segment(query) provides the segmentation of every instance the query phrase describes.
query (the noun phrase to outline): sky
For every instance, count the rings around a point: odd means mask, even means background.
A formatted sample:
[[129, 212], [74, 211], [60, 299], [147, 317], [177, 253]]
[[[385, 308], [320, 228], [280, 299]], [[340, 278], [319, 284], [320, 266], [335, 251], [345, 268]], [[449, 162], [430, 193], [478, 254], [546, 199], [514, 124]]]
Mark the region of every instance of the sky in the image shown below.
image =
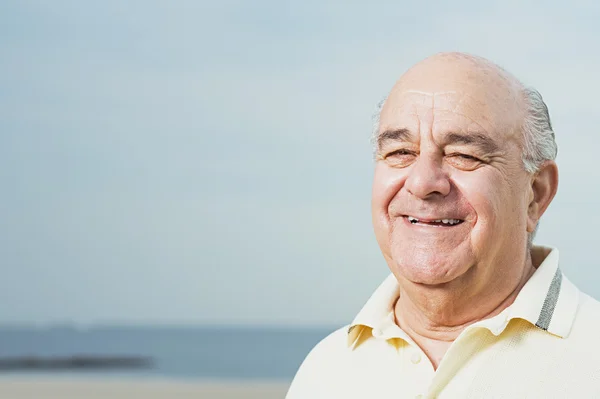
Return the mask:
[[542, 221], [536, 242], [559, 247], [563, 272], [584, 291], [600, 299], [600, 272], [592, 250], [600, 243], [597, 231], [600, 169], [594, 164], [600, 141], [597, 130], [600, 57], [598, 50], [600, 4], [592, 1], [576, 2], [464, 1], [440, 2], [245, 1], [6, 1], [0, 7], [0, 324], [122, 324], [269, 325], [299, 326], [348, 324], [388, 272], [373, 235], [370, 219], [370, 190], [373, 167], [370, 142], [371, 118], [377, 103], [409, 66], [438, 51], [464, 51], [489, 58], [541, 92], [549, 107], [559, 146], [560, 185], [558, 194]]

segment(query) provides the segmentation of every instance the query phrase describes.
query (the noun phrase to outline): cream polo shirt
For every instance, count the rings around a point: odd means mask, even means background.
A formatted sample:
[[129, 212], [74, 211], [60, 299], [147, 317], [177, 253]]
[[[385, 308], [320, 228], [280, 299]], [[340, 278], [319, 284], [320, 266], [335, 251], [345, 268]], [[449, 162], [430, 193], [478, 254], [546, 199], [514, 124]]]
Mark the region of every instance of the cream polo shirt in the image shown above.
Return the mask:
[[600, 324], [600, 303], [580, 291], [564, 277], [558, 266], [558, 250], [535, 247], [536, 254], [549, 253], [519, 293], [513, 304], [496, 316], [468, 326], [451, 345], [436, 371], [424, 353], [405, 332], [394, 323], [393, 306], [399, 295], [398, 283], [393, 275], [389, 276], [374, 293], [350, 326], [337, 330], [319, 343], [309, 354], [300, 367], [287, 394], [286, 399], [359, 399], [440, 398], [600, 398], [600, 343], [598, 339]]

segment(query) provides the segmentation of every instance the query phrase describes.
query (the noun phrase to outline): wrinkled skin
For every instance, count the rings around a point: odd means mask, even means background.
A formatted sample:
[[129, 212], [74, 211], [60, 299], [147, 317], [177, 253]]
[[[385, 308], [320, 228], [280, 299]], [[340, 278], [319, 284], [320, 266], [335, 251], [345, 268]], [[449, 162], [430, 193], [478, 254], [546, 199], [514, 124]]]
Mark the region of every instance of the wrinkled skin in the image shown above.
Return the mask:
[[[468, 324], [497, 313], [510, 304], [518, 291], [534, 271], [526, 240], [557, 191], [558, 177], [555, 163], [548, 160], [537, 174], [526, 173], [522, 161], [522, 125], [525, 107], [519, 82], [493, 64], [480, 58], [452, 53], [433, 56], [414, 66], [394, 86], [380, 114], [380, 128], [372, 195], [372, 217], [377, 240], [388, 265], [400, 283], [401, 295], [396, 306], [398, 323], [417, 334], [449, 341]], [[429, 222], [439, 219], [453, 219], [462, 221], [452, 227]], [[411, 224], [408, 215], [426, 222]]]

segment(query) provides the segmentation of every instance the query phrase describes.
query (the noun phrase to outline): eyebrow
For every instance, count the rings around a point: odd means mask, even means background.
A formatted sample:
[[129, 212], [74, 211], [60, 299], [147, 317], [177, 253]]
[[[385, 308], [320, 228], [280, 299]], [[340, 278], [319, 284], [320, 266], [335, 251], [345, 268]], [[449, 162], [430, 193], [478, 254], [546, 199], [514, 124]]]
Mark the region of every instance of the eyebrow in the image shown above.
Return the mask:
[[456, 145], [458, 144], [475, 146], [485, 153], [489, 154], [498, 152], [499, 148], [498, 144], [490, 137], [481, 133], [471, 133], [467, 134], [453, 133], [448, 133], [444, 139], [445, 145]]
[[386, 130], [377, 136], [377, 147], [380, 148], [385, 144], [390, 141], [414, 141], [415, 137], [409, 130], [404, 128], [398, 129]]
[[[452, 145], [471, 145], [476, 147], [486, 153], [494, 153], [499, 151], [499, 146], [491, 137], [481, 133], [476, 132], [467, 134], [455, 133], [450, 133], [445, 136], [443, 141], [445, 146]], [[413, 133], [404, 127], [399, 129], [393, 129], [382, 132], [377, 138], [378, 149], [388, 142], [395, 141], [414, 142], [416, 139]]]

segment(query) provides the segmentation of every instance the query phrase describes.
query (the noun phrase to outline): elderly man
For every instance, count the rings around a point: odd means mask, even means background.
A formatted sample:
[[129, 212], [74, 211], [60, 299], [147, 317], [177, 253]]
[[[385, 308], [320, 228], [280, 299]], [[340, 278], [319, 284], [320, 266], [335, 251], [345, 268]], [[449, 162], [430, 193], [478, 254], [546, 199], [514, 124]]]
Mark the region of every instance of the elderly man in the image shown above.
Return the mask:
[[595, 342], [600, 322], [600, 306], [595, 300], [580, 292], [559, 270], [558, 250], [531, 245], [539, 220], [557, 192], [558, 170], [554, 160], [557, 150], [547, 108], [538, 92], [527, 88], [507, 72], [485, 59], [460, 53], [442, 53], [420, 62], [401, 77], [383, 103], [375, 131], [376, 159], [372, 197], [372, 217], [376, 237], [391, 274], [373, 294], [351, 324], [329, 335], [312, 350], [298, 371], [288, 393], [287, 399], [506, 398], [545, 398], [600, 397], [600, 348]]

